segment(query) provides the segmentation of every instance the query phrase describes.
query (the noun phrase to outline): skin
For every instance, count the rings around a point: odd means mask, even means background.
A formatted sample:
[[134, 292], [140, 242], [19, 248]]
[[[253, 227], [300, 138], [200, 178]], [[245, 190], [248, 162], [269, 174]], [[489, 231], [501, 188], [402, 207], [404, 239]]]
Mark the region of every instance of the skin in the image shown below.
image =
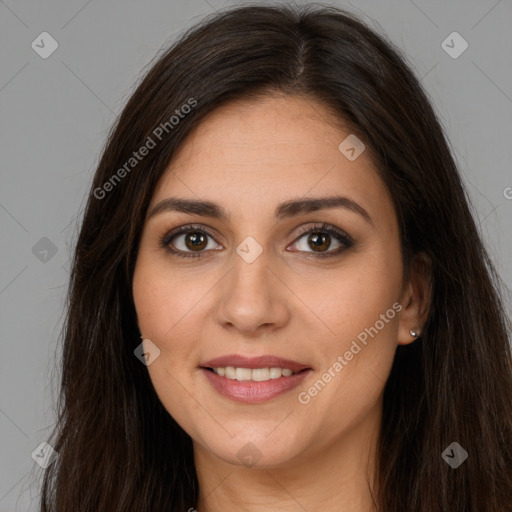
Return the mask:
[[[157, 185], [148, 212], [169, 196], [213, 201], [229, 211], [229, 221], [169, 210], [146, 218], [134, 274], [133, 291], [140, 332], [160, 349], [160, 355], [147, 368], [156, 392], [166, 409], [193, 439], [195, 464], [200, 486], [199, 504], [189, 504], [201, 511], [251, 510], [374, 511], [371, 494], [375, 465], [375, 449], [381, 422], [382, 396], [397, 345], [415, 341], [409, 330], [421, 330], [428, 313], [429, 285], [414, 265], [410, 282], [404, 282], [397, 220], [391, 198], [367, 151], [351, 162], [337, 148], [350, 132], [320, 104], [308, 97], [272, 96], [233, 102], [212, 112], [189, 136]], [[314, 370], [299, 387], [266, 402], [252, 405], [233, 401], [216, 393], [198, 366], [215, 357], [234, 353], [252, 356], [272, 354], [308, 364]], [[299, 402], [298, 394], [309, 389], [348, 350], [359, 333], [370, 327], [397, 302], [402, 308], [306, 405]], [[293, 199], [331, 196], [335, 193], [351, 198], [367, 211], [373, 222], [346, 208], [323, 209], [279, 220], [273, 216], [277, 204]], [[213, 233], [199, 258], [174, 257], [160, 242], [171, 229], [197, 223]], [[325, 222], [340, 229], [354, 239], [354, 246], [332, 257], [320, 258], [306, 235], [297, 230]], [[250, 235], [262, 247], [262, 254], [249, 265], [235, 250]], [[255, 446], [261, 458], [249, 468], [236, 455], [249, 442]], [[187, 235], [178, 235], [172, 242], [175, 248], [193, 254], [194, 244], [186, 245]], [[322, 252], [335, 253], [342, 244], [332, 235]]]

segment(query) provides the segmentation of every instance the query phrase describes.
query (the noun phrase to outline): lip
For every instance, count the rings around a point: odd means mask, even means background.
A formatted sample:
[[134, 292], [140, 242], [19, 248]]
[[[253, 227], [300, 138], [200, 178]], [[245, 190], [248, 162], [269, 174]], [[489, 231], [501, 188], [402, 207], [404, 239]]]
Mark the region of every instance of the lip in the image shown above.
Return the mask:
[[236, 367], [253, 369], [258, 368], [273, 367], [290, 369], [294, 372], [299, 372], [306, 369], [312, 369], [309, 365], [295, 361], [271, 355], [264, 355], [256, 357], [251, 357], [235, 354], [230, 354], [232, 355], [221, 356], [203, 363], [199, 366], [202, 368], [211, 368], [231, 366]]
[[[313, 370], [309, 365], [292, 360], [270, 355], [264, 355], [256, 357], [249, 357], [236, 354], [231, 354], [213, 359], [201, 364], [200, 369], [214, 389], [221, 395], [234, 401], [249, 404], [254, 404], [268, 401], [297, 387]], [[274, 367], [291, 369], [295, 374], [290, 376], [284, 376], [266, 381], [240, 381], [223, 377], [208, 369], [228, 366], [253, 369], [258, 368]]]
[[268, 401], [297, 387], [313, 371], [310, 369], [305, 369], [291, 376], [284, 376], [266, 381], [239, 381], [222, 377], [209, 369], [201, 368], [201, 371], [215, 390], [221, 395], [234, 401], [249, 404], [254, 404]]

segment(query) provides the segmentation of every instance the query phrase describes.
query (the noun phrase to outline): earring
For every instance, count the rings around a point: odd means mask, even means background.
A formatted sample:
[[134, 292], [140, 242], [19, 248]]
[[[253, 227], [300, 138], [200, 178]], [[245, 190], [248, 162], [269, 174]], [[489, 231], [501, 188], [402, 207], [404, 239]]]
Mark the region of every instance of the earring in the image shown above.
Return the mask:
[[415, 331], [411, 329], [409, 332], [410, 332], [411, 336], [415, 337], [419, 336], [420, 333]]

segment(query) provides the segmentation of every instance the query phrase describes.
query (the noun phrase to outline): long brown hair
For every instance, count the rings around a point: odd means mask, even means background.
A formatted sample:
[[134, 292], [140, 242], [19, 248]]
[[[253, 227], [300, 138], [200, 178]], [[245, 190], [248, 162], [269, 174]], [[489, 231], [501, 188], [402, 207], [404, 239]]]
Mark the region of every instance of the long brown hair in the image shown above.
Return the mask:
[[[303, 95], [329, 107], [367, 146], [391, 194], [398, 217], [406, 276], [412, 255], [422, 251], [431, 258], [432, 302], [429, 317], [417, 342], [399, 347], [384, 393], [384, 412], [380, 440], [376, 502], [381, 512], [414, 511], [504, 512], [512, 507], [512, 362], [509, 324], [501, 297], [501, 282], [485, 250], [452, 154], [429, 100], [399, 50], [352, 15], [337, 8], [311, 4], [305, 7], [273, 6], [245, 6], [216, 13], [188, 31], [154, 63], [129, 100], [109, 135], [96, 172], [76, 245], [69, 289], [66, 322], [63, 331], [62, 372], [57, 425], [49, 441], [59, 454], [43, 476], [41, 512], [186, 511], [197, 503], [198, 483], [193, 461], [191, 439], [164, 409], [151, 384], [146, 367], [133, 355], [140, 342], [131, 287], [140, 234], [154, 187], [184, 139], [209, 112], [231, 100], [275, 92]], [[441, 458], [442, 452], [454, 441], [467, 451], [468, 459], [455, 470]], [[150, 145], [148, 137], [155, 143], [143, 158], [131, 160], [140, 147]]]

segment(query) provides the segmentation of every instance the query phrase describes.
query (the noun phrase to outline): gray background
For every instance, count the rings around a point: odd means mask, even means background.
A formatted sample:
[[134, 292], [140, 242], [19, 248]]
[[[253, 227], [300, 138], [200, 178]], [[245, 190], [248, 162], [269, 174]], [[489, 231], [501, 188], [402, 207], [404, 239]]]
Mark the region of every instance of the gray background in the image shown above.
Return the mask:
[[[76, 226], [106, 134], [148, 63], [186, 28], [213, 11], [236, 3], [213, 0], [135, 2], [115, 0], [30, 1], [0, 0], [0, 129], [1, 151], [0, 224], [2, 236], [2, 263], [0, 273], [0, 311], [2, 354], [0, 361], [0, 512], [36, 510], [39, 480], [42, 471], [30, 455], [49, 434], [53, 419], [52, 404], [56, 397], [59, 369], [54, 366], [58, 335], [61, 328], [71, 249], [76, 236]], [[512, 0], [432, 1], [409, 0], [344, 2], [330, 2], [356, 13], [403, 49], [431, 98], [445, 128], [464, 177], [484, 237], [498, 269], [510, 289], [512, 282], [512, 229], [512, 171]], [[455, 30], [470, 44], [467, 50], [456, 60], [448, 55], [440, 44]], [[30, 45], [45, 30], [58, 42], [58, 48], [47, 60], [40, 57]]]

